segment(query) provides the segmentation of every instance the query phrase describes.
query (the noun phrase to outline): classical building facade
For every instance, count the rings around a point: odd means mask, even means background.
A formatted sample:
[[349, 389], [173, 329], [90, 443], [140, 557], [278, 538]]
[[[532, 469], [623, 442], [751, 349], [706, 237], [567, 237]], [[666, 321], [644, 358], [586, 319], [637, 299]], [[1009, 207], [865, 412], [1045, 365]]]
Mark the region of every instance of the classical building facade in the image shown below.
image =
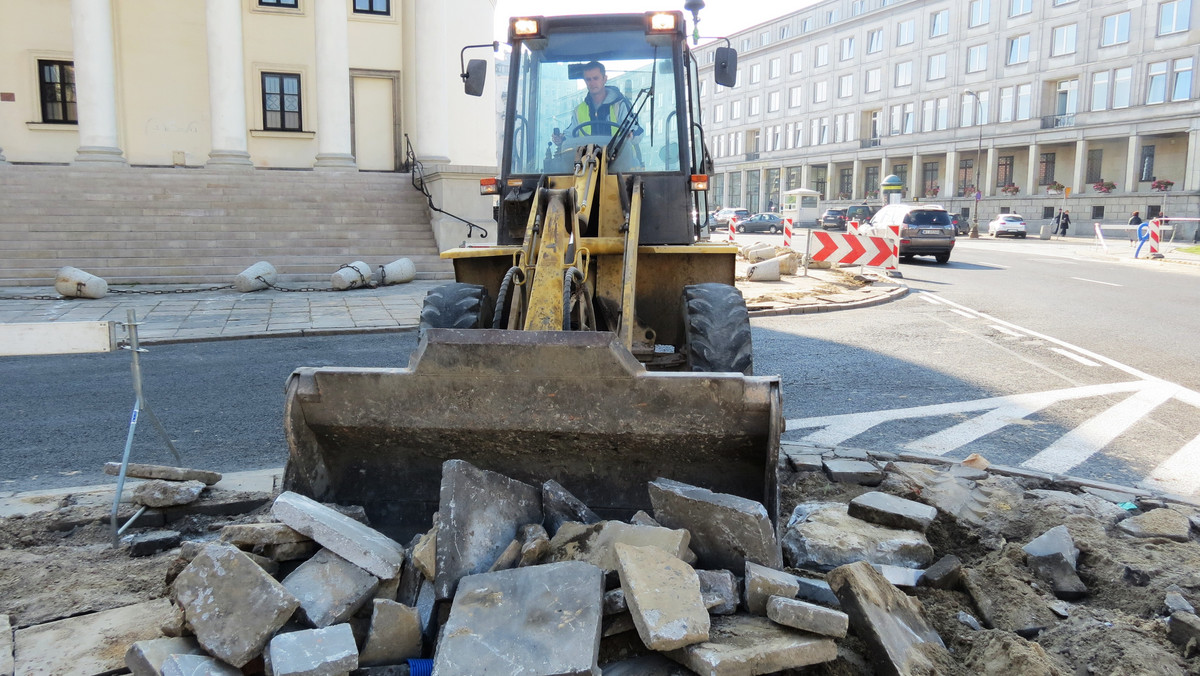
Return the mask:
[[1125, 222], [1134, 209], [1143, 215], [1200, 216], [1200, 106], [1194, 74], [1200, 55], [1200, 36], [1189, 0], [829, 0], [729, 36], [739, 54], [737, 87], [717, 87], [712, 80], [712, 51], [722, 43], [701, 47], [702, 92], [707, 143], [716, 165], [713, 187], [715, 203], [761, 211], [777, 208], [782, 191], [803, 187], [820, 191], [830, 207], [879, 199], [880, 180], [894, 173], [905, 183], [905, 199], [934, 202], [985, 222], [999, 212], [1018, 212], [1032, 219], [1046, 218], [1065, 206], [1077, 222]]

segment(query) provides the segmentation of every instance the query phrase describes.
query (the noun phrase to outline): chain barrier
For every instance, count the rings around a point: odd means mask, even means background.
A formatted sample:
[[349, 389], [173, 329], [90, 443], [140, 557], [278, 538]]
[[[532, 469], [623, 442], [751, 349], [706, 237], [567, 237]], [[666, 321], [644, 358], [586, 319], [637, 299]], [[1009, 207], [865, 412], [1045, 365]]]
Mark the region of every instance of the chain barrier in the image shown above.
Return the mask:
[[[219, 291], [234, 288], [232, 284], [205, 288], [183, 289], [129, 289], [109, 288], [107, 293], [122, 295], [154, 295], [183, 294]], [[51, 300], [49, 301], [74, 300], [83, 297], [82, 289], [85, 285], [84, 281], [76, 283], [78, 296], [54, 295], [32, 295], [10, 296], [0, 296], [0, 301]]]
[[298, 288], [295, 289], [278, 286], [260, 275], [255, 277], [256, 280], [261, 282], [271, 289], [282, 292], [331, 292], [336, 290], [332, 288], [316, 288], [312, 287]]

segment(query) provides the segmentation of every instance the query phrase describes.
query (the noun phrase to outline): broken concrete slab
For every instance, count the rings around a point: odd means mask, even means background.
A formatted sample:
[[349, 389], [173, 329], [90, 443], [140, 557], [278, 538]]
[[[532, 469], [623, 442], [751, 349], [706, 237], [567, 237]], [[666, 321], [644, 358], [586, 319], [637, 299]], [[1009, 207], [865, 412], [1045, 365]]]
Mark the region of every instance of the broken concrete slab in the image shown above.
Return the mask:
[[[220, 481], [222, 477], [220, 473], [211, 471], [141, 463], [129, 463], [126, 470], [126, 476], [130, 478], [147, 479], [159, 479], [173, 481], [185, 481], [196, 480], [210, 486]], [[110, 462], [105, 464], [104, 471], [107, 475], [119, 476], [121, 463]]]
[[1118, 505], [1124, 503], [1130, 503], [1135, 500], [1136, 496], [1133, 492], [1128, 492], [1121, 490], [1106, 489], [1086, 485], [1081, 487], [1082, 491]]
[[13, 640], [14, 673], [19, 676], [71, 674], [100, 674], [113, 673], [125, 669], [124, 658], [126, 647], [137, 642], [162, 637], [159, 625], [170, 617], [173, 611], [170, 601], [164, 598], [96, 613], [87, 614], [23, 628], [16, 630]]
[[654, 546], [640, 547], [617, 542], [615, 547], [621, 584], [631, 614], [643, 643], [652, 650], [665, 651], [708, 640], [710, 619], [702, 598], [699, 580], [695, 571], [676, 556]]
[[933, 561], [933, 549], [924, 535], [918, 531], [895, 529], [877, 525], [849, 516], [848, 505], [841, 503], [802, 503], [795, 508], [784, 532], [782, 544], [788, 566], [826, 571], [848, 563], [864, 560], [870, 563], [887, 564], [913, 568], [923, 568]]
[[1044, 556], [1028, 556], [1027, 561], [1030, 568], [1036, 575], [1049, 583], [1055, 596], [1060, 599], [1070, 601], [1076, 601], [1086, 596], [1088, 591], [1086, 586], [1079, 577], [1075, 568], [1063, 553], [1057, 551]]
[[924, 532], [937, 516], [937, 511], [934, 507], [877, 491], [872, 491], [853, 498], [849, 504], [848, 512], [850, 516], [872, 523], [889, 527]]
[[[980, 621], [988, 628], [1013, 632], [1025, 638], [1032, 638], [1055, 622], [1054, 617], [1041, 597], [1028, 586], [1024, 581], [986, 577], [974, 569], [964, 568], [962, 577], [963, 587], [979, 612]], [[991, 590], [999, 588], [1005, 601], [1002, 605], [996, 601]]]
[[180, 532], [172, 530], [155, 530], [132, 534], [128, 539], [129, 553], [131, 557], [149, 556], [180, 546], [182, 536]]
[[877, 486], [883, 481], [884, 473], [880, 468], [873, 463], [865, 460], [846, 459], [836, 458], [831, 459], [827, 458], [823, 463], [825, 472], [832, 481], [842, 483], [850, 483], [867, 486]]
[[[133, 676], [160, 676], [164, 660], [173, 655], [206, 655], [195, 637], [166, 637], [134, 642], [125, 653], [125, 665]], [[0, 669], [0, 674], [12, 673]]]
[[292, 594], [240, 551], [228, 545], [212, 544], [205, 548], [177, 577], [174, 584], [174, 594], [198, 640], [210, 654], [239, 668], [261, 653], [273, 634], [287, 622], [300, 603]]
[[1048, 530], [1022, 547], [1029, 557], [1043, 557], [1055, 554], [1061, 554], [1069, 563], [1072, 569], [1077, 568], [1077, 561], [1080, 551], [1074, 544], [1073, 538], [1065, 525], [1058, 525]]
[[570, 522], [563, 523], [549, 545], [549, 558], [554, 561], [578, 560], [591, 563], [606, 571], [617, 570], [616, 544], [621, 543], [636, 546], [655, 546], [676, 557], [682, 558], [688, 547], [690, 536], [687, 530], [650, 526], [639, 526], [616, 521], [603, 521], [590, 524]]
[[321, 547], [318, 543], [310, 539], [299, 542], [259, 545], [251, 551], [277, 563], [307, 559], [314, 555]]
[[400, 545], [388, 537], [356, 520], [297, 493], [288, 491], [278, 495], [271, 509], [274, 518], [312, 539], [327, 549], [382, 579], [390, 579], [399, 573], [404, 560], [404, 550]]
[[703, 602], [710, 614], [719, 615], [733, 614], [737, 609], [740, 597], [738, 578], [729, 570], [696, 570], [700, 585]]
[[593, 565], [576, 560], [462, 577], [459, 582], [434, 660], [433, 672], [443, 676], [476, 676], [496, 670], [498, 657], [503, 657], [503, 673], [568, 675], [597, 673], [601, 625], [601, 599], [603, 591], [603, 572]]
[[767, 601], [766, 616], [772, 621], [782, 625], [817, 634], [837, 638], [844, 638], [848, 629], [848, 617], [845, 613], [795, 599], [776, 596]]
[[587, 524], [595, 523], [602, 520], [589, 507], [557, 482], [553, 480], [547, 480], [542, 486], [542, 503], [544, 515], [544, 520], [543, 524], [549, 537], [553, 537], [564, 522], [573, 522]]
[[548, 533], [544, 527], [538, 524], [527, 524], [520, 529], [519, 539], [521, 543], [520, 558], [517, 565], [521, 567], [537, 564], [550, 550], [550, 541]]
[[276, 522], [266, 523], [236, 524], [227, 525], [222, 528], [220, 536], [221, 541], [229, 543], [243, 549], [263, 545], [285, 544], [301, 542], [310, 542], [311, 538], [293, 529], [285, 524]]
[[1177, 645], [1185, 646], [1194, 641], [1200, 643], [1200, 617], [1185, 611], [1177, 611], [1168, 618], [1168, 639]]
[[[15, 668], [14, 657], [13, 632], [9, 615], [5, 614], [0, 614], [0, 676], [12, 676]], [[141, 676], [139, 673], [134, 676]]]
[[829, 581], [858, 636], [870, 646], [876, 658], [876, 668], [884, 673], [897, 674], [930, 673], [936, 672], [928, 654], [929, 650], [944, 649], [943, 641], [926, 618], [921, 602], [900, 592], [864, 560], [837, 568], [829, 574]]
[[985, 482], [978, 482], [956, 477], [943, 470], [923, 464], [907, 462], [895, 462], [888, 465], [889, 469], [915, 483], [920, 492], [921, 501], [972, 525], [986, 526], [989, 518], [998, 509], [1005, 511], [1022, 500], [1022, 488], [1011, 478], [993, 476]]
[[344, 622], [373, 597], [380, 583], [379, 578], [327, 549], [321, 549], [311, 558], [304, 562], [282, 580], [283, 587], [300, 602], [299, 616], [301, 620], [313, 627], [321, 628]]
[[872, 564], [873, 568], [882, 575], [888, 582], [897, 587], [903, 589], [910, 589], [918, 586], [924, 574], [923, 570], [885, 564]]
[[409, 658], [421, 657], [422, 643], [420, 620], [416, 609], [393, 601], [374, 599], [369, 630], [359, 657], [359, 664], [363, 666], [398, 664]]
[[837, 644], [830, 638], [799, 632], [781, 626], [764, 617], [737, 614], [712, 617], [709, 640], [666, 653], [668, 657], [697, 673], [714, 676], [749, 676], [773, 673], [831, 661], [837, 658]]
[[487, 571], [505, 549], [516, 537], [519, 528], [524, 525], [543, 521], [540, 489], [491, 471], [482, 470], [460, 460], [448, 460], [442, 464], [439, 511], [439, 530], [436, 545], [436, 565], [435, 590], [439, 599], [451, 599], [460, 578]]
[[1181, 611], [1191, 613], [1195, 613], [1194, 607], [1184, 597], [1180, 591], [1168, 591], [1165, 595], [1164, 600], [1164, 604], [1168, 615]]
[[191, 480], [182, 482], [161, 480], [148, 480], [134, 486], [131, 495], [134, 502], [141, 505], [154, 508], [161, 508], [188, 504], [197, 500], [206, 486], [203, 482]]
[[920, 581], [921, 585], [945, 590], [954, 589], [960, 584], [962, 567], [961, 561], [956, 555], [946, 555], [924, 571]]
[[777, 569], [783, 566], [782, 554], [767, 509], [760, 503], [734, 495], [717, 493], [698, 487], [667, 479], [659, 478], [647, 485], [656, 520], [666, 527], [685, 529], [691, 534], [691, 549], [696, 553], [698, 566], [707, 569], [743, 570], [746, 561]]
[[167, 657], [163, 662], [160, 676], [241, 676], [242, 671], [210, 656], [199, 654], [177, 654]]
[[744, 585], [745, 589], [745, 606], [748, 612], [755, 615], [766, 615], [768, 602], [772, 596], [780, 596], [793, 599], [799, 591], [799, 585], [795, 576], [785, 572], [756, 564], [748, 561], [745, 567]]
[[1187, 542], [1190, 538], [1191, 524], [1187, 516], [1173, 509], [1167, 508], [1158, 508], [1137, 516], [1126, 518], [1117, 524], [1118, 529], [1132, 536], [1140, 538], [1164, 538], [1180, 542]]
[[797, 598], [808, 601], [832, 607], [840, 607], [840, 602], [829, 585], [825, 580], [797, 576], [798, 587]]
[[421, 535], [411, 549], [411, 561], [426, 579], [431, 581], [435, 580], [437, 567], [436, 562], [437, 549], [436, 548], [438, 527], [436, 524], [432, 529]]
[[798, 454], [788, 453], [786, 456], [790, 467], [793, 471], [800, 472], [806, 472], [823, 471], [824, 463], [822, 456], [815, 454]]
[[1078, 494], [1060, 490], [1040, 489], [1032, 489], [1023, 493], [1026, 499], [1036, 501], [1033, 508], [1054, 516], [1061, 522], [1068, 515], [1080, 515], [1096, 519], [1106, 526], [1115, 524], [1129, 515], [1126, 511], [1105, 499], [1089, 494]]
[[273, 676], [340, 676], [358, 667], [358, 650], [350, 625], [344, 623], [323, 628], [303, 630], [276, 635], [270, 642], [269, 651], [270, 670]]
[[501, 553], [493, 564], [487, 570], [487, 572], [492, 572], [500, 570], [505, 570], [516, 566], [520, 558], [521, 548], [521, 544], [519, 540], [514, 539], [509, 544]]

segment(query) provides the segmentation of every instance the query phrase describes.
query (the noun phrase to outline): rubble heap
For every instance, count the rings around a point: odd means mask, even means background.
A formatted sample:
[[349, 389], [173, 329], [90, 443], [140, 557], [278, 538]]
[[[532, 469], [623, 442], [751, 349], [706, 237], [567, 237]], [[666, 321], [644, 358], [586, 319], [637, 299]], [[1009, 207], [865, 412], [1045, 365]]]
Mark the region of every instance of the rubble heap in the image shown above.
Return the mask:
[[100, 674], [125, 665], [133, 674], [397, 675], [560, 674], [654, 675], [713, 674], [948, 674], [1195, 673], [1200, 667], [1200, 623], [1191, 604], [1200, 586], [1199, 516], [1194, 505], [1132, 489], [990, 466], [981, 457], [962, 463], [785, 444], [780, 477], [782, 512], [775, 524], [761, 503], [662, 478], [647, 484], [651, 508], [625, 521], [603, 520], [554, 481], [536, 487], [453, 460], [444, 464], [439, 510], [428, 530], [403, 546], [370, 527], [361, 508], [323, 504], [285, 491], [252, 517], [188, 539], [163, 557], [170, 597], [16, 630], [15, 673], [45, 673], [26, 661], [41, 646], [91, 632], [124, 660], [75, 672]]

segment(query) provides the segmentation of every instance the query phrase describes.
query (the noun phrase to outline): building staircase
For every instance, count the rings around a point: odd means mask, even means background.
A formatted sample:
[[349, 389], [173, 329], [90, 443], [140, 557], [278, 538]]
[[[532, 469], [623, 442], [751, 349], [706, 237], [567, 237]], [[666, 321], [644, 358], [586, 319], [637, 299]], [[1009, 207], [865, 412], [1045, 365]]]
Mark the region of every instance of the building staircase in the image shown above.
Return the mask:
[[116, 284], [151, 284], [170, 283], [229, 284], [239, 272], [259, 261], [267, 261], [277, 269], [279, 282], [328, 282], [331, 274], [344, 264], [362, 260], [374, 269], [400, 258], [412, 259], [419, 279], [453, 279], [452, 263], [440, 259], [425, 197], [411, 186], [410, 174], [273, 170], [221, 172], [206, 169], [0, 165], [0, 286], [51, 286], [59, 268], [71, 265]]

